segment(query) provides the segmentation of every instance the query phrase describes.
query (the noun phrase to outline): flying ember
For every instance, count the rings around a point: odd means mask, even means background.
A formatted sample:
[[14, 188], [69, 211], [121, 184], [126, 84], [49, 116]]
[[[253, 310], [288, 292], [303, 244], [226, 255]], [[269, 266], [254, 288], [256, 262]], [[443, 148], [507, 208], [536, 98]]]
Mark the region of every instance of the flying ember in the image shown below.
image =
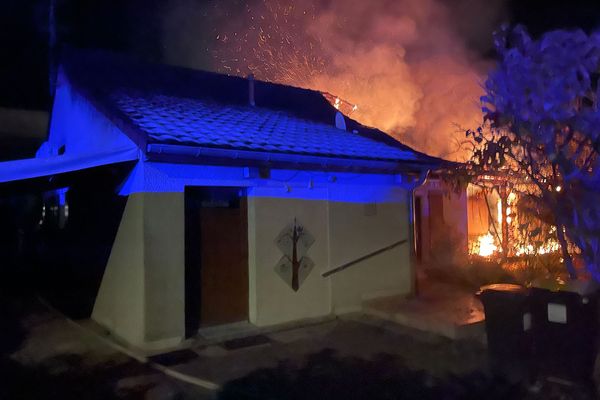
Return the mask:
[[[455, 160], [465, 160], [463, 127], [473, 126], [480, 121], [479, 98], [482, 93], [480, 82], [485, 65], [476, 54], [466, 48], [464, 38], [459, 37], [452, 9], [435, 0], [328, 1], [256, 0], [245, 2], [243, 14], [228, 9], [228, 2], [213, 2], [192, 16], [188, 7], [174, 12], [168, 17], [174, 27], [166, 39], [167, 61], [201, 68], [205, 58], [198, 56], [199, 48], [206, 52], [211, 63], [208, 67], [224, 73], [245, 76], [251, 73], [258, 79], [312, 89], [333, 95], [325, 97], [339, 110], [366, 125], [378, 128], [421, 151]], [[201, 35], [179, 33], [182, 20], [190, 20], [190, 26], [202, 26], [213, 31], [213, 42], [195, 43], [188, 38]]]

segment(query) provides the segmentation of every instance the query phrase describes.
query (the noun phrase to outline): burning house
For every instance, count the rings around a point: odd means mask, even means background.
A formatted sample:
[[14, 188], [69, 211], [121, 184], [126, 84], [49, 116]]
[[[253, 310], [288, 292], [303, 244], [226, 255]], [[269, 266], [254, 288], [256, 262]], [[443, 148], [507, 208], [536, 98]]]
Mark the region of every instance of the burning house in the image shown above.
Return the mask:
[[533, 214], [528, 207], [525, 194], [528, 188], [526, 183], [515, 182], [505, 176], [487, 174], [479, 177], [470, 183], [463, 189], [458, 189], [437, 174], [432, 174], [425, 184], [415, 190], [415, 227], [417, 258], [424, 264], [440, 263], [445, 264], [464, 264], [470, 258], [478, 258], [516, 262], [535, 256], [559, 255], [560, 246], [556, 238], [556, 227]]
[[[40, 264], [50, 285], [59, 285], [63, 304], [84, 306], [79, 316], [92, 318], [125, 342], [144, 349], [172, 347], [202, 328], [243, 321], [260, 327], [358, 310], [364, 299], [393, 294], [410, 294], [414, 287], [414, 266], [411, 260], [413, 237], [411, 212], [413, 190], [431, 169], [439, 168], [441, 160], [413, 150], [380, 131], [366, 127], [346, 117], [319, 92], [246, 79], [167, 66], [145, 64], [107, 54], [90, 52], [67, 52], [59, 70], [48, 139], [34, 159], [15, 161], [1, 168], [0, 182], [45, 190], [44, 204], [36, 230], [40, 232]], [[429, 196], [431, 203], [439, 204], [439, 197]]]

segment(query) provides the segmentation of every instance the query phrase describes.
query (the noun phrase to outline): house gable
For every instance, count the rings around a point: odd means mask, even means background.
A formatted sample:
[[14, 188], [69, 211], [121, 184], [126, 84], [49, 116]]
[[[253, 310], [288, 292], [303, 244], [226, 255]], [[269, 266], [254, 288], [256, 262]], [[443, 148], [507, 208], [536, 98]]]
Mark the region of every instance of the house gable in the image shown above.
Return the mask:
[[60, 155], [68, 155], [73, 156], [108, 153], [114, 151], [120, 151], [137, 148], [136, 144], [103, 113], [95, 107], [93, 103], [74, 88], [64, 71], [60, 69], [50, 123], [49, 137], [47, 141], [38, 152], [38, 157], [46, 157]]

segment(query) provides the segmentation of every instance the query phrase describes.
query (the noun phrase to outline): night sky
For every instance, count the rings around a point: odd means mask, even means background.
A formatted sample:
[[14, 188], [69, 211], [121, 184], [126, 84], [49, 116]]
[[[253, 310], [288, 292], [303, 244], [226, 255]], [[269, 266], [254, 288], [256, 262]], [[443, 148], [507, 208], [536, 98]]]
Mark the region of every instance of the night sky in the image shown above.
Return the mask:
[[[150, 0], [56, 0], [57, 31], [60, 43], [89, 48], [102, 48], [131, 53], [152, 61], [161, 61], [161, 16], [170, 1]], [[48, 49], [48, 18], [49, 0], [2, 0], [3, 10], [0, 14], [0, 47], [2, 54], [0, 65], [0, 106], [47, 109], [49, 105], [47, 67], [49, 58]], [[591, 31], [600, 25], [600, 2], [579, 0], [575, 1], [507, 0], [506, 22], [525, 24], [533, 35], [538, 35], [547, 30], [578, 27]]]

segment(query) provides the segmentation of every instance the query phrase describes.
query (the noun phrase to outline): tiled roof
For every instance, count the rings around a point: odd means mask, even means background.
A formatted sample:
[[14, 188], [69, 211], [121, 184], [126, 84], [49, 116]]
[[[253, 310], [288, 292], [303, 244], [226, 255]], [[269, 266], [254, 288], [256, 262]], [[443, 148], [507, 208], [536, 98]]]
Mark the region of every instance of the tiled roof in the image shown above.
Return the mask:
[[259, 81], [255, 82], [256, 107], [248, 105], [248, 80], [241, 78], [163, 65], [145, 63], [105, 53], [74, 51], [67, 51], [63, 57], [62, 66], [70, 83], [140, 145], [154, 144], [241, 150], [266, 153], [280, 153], [350, 159], [437, 164], [440, 160], [415, 151], [380, 131], [366, 127], [346, 117], [347, 132], [334, 126], [337, 111], [319, 92]]
[[414, 152], [404, 150], [348, 132], [327, 124], [299, 118], [283, 111], [273, 110], [256, 107], [219, 104], [211, 101], [152, 94], [139, 94], [124, 91], [111, 95], [119, 109], [129, 118], [135, 126], [147, 133], [150, 142], [167, 143], [271, 152], [279, 152], [363, 159], [396, 160], [413, 160], [417, 158]]

